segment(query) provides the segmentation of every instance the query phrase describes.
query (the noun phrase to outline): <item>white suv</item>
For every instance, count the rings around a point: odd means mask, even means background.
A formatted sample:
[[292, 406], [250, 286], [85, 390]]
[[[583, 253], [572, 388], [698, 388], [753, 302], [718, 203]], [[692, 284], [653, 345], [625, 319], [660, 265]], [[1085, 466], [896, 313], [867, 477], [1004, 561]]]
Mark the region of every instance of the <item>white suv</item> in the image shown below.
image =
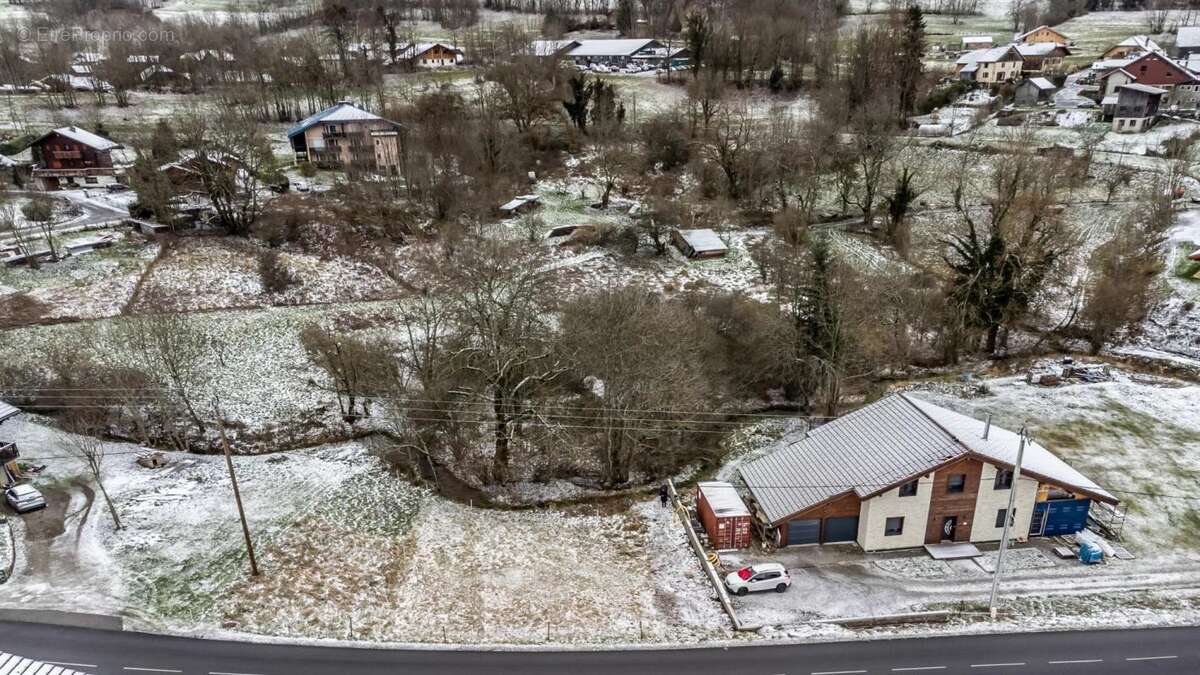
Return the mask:
[[731, 573], [725, 579], [725, 585], [730, 592], [739, 596], [743, 596], [750, 592], [772, 590], [781, 593], [787, 590], [790, 586], [792, 581], [785, 567], [778, 563], [763, 563], [747, 567]]
[[46, 507], [46, 503], [41, 493], [30, 485], [21, 484], [11, 487], [5, 491], [6, 500], [11, 507], [18, 513], [24, 513]]

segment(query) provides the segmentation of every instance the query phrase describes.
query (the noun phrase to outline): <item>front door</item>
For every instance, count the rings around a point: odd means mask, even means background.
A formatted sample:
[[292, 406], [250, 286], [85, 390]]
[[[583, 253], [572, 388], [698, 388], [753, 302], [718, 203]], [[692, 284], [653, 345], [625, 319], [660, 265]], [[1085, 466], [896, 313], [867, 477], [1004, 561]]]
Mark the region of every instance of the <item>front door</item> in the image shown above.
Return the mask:
[[948, 516], [943, 519], [941, 535], [941, 541], [954, 541], [955, 537], [955, 532], [957, 525], [957, 516]]

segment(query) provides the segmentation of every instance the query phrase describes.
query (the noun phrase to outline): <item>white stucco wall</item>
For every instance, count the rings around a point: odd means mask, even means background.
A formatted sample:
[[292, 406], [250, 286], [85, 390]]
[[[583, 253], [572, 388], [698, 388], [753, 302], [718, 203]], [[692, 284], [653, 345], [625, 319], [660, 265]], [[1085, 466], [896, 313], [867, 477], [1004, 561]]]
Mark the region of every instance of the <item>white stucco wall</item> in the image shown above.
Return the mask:
[[1133, 79], [1121, 72], [1115, 72], [1107, 77], [1104, 94], [1106, 96], [1116, 93], [1117, 87], [1131, 83]]
[[[920, 477], [916, 496], [900, 497], [898, 487], [863, 502], [860, 511], [858, 544], [864, 551], [918, 547], [924, 545], [926, 524], [931, 500], [933, 474]], [[904, 517], [903, 534], [896, 536], [885, 536], [886, 520], [891, 517]]]
[[[999, 541], [1004, 529], [995, 527], [998, 512], [1007, 507], [1010, 490], [995, 490], [994, 483], [998, 467], [985, 463], [982, 468], [979, 491], [977, 497], [970, 540], [972, 542]], [[1014, 538], [1023, 541], [1027, 539], [1039, 484], [1037, 480], [1022, 476], [1017, 487], [1017, 496], [1013, 507], [1017, 511], [1012, 530]]]

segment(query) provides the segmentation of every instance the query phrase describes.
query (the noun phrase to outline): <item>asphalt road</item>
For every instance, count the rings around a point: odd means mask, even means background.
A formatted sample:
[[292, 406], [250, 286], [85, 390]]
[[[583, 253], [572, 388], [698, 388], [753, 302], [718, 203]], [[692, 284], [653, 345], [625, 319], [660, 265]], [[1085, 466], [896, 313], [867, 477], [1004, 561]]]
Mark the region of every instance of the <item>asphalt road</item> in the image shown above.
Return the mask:
[[0, 623], [0, 650], [96, 674], [181, 673], [204, 675], [346, 675], [428, 673], [472, 675], [496, 673], [596, 675], [663, 675], [668, 673], [742, 675], [855, 675], [869, 673], [986, 673], [1092, 675], [1194, 675], [1200, 672], [1200, 627], [1105, 631], [990, 635], [794, 645], [764, 645], [724, 648], [572, 652], [396, 650], [299, 646], [203, 640], [114, 631], [4, 621]]

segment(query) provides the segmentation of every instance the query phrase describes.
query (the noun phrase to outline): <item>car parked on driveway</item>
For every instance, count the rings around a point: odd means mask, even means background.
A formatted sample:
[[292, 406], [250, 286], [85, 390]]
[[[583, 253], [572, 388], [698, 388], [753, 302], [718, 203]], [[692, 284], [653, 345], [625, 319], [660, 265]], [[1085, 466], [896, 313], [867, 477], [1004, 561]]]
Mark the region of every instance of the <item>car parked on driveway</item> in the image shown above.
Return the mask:
[[790, 586], [792, 581], [785, 567], [778, 563], [762, 563], [740, 569], [727, 575], [725, 579], [725, 585], [730, 592], [739, 596], [744, 596], [750, 592], [774, 590], [781, 593], [787, 590]]
[[25, 513], [46, 507], [46, 502], [42, 494], [36, 489], [29, 485], [23, 484], [8, 488], [5, 492], [6, 502], [18, 513]]

